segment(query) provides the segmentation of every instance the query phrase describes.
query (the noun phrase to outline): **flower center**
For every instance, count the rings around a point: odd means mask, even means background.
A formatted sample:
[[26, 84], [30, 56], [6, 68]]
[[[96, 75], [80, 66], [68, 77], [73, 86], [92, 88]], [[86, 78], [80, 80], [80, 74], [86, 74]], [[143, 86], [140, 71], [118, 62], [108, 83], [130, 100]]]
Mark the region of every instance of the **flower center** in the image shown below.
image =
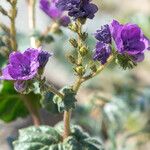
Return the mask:
[[123, 42], [125, 50], [132, 50], [133, 49], [135, 44], [137, 43], [137, 39], [129, 39]]
[[21, 73], [23, 77], [24, 76], [29, 75], [30, 71], [30, 68], [26, 66], [20, 65], [21, 69]]

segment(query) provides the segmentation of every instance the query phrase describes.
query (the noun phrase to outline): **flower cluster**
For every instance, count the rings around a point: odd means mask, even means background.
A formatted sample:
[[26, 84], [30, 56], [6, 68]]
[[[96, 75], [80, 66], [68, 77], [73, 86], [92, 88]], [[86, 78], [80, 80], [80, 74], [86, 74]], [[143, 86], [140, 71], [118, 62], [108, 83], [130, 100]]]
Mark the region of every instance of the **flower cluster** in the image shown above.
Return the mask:
[[144, 60], [144, 51], [149, 48], [149, 41], [148, 39], [143, 33], [139, 26], [135, 24], [128, 23], [124, 25], [121, 24], [117, 21], [115, 20], [114, 19], [110, 25], [106, 25], [101, 28], [101, 30], [97, 30], [97, 33], [95, 33], [95, 38], [99, 41], [96, 45], [96, 47], [93, 59], [101, 61], [102, 65], [106, 63], [108, 58], [110, 55], [112, 50], [111, 49], [112, 39], [114, 40], [116, 51], [119, 55], [126, 56], [130, 57], [131, 60], [136, 63]]
[[93, 58], [94, 60], [98, 60], [99, 61], [103, 64], [104, 64], [108, 61], [107, 60], [111, 53], [111, 46], [110, 46], [112, 42], [111, 41], [111, 34], [110, 30], [109, 25], [106, 25], [102, 26], [100, 30], [97, 30], [96, 34], [95, 32], [95, 37], [98, 41], [96, 45], [95, 52]]
[[46, 0], [40, 0], [40, 8], [52, 19], [59, 22], [60, 24], [61, 25], [67, 27], [70, 22], [70, 18], [68, 16], [64, 15], [63, 16], [63, 11], [57, 8], [56, 5], [56, 4], [58, 0], [50, 0], [52, 1]]
[[95, 4], [91, 3], [91, 0], [58, 0], [58, 3], [57, 1], [56, 5], [59, 9], [64, 11], [68, 11], [68, 15], [74, 18], [75, 19], [81, 18], [85, 18], [86, 20], [86, 18], [93, 19], [95, 15], [95, 14], [98, 10], [98, 8]]
[[48, 61], [50, 56], [52, 55], [47, 52], [43, 51], [39, 49], [28, 48], [24, 53], [18, 52], [14, 52], [10, 54], [9, 59], [9, 63], [2, 71], [2, 75], [0, 78], [2, 80], [11, 80], [15, 81], [15, 88], [19, 91], [23, 91], [25, 87], [25, 83], [24, 81], [30, 80], [34, 78], [38, 73], [39, 69], [43, 69]]

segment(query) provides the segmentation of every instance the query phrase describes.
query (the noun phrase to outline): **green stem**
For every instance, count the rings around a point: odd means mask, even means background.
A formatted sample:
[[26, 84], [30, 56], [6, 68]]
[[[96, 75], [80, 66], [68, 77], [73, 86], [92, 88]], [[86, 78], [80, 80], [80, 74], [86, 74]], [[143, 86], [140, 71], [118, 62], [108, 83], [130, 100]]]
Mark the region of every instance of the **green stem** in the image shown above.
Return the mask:
[[[29, 27], [32, 34], [34, 32], [36, 27], [35, 18], [35, 8], [36, 0], [28, 0], [28, 8], [29, 18], [28, 16]], [[32, 47], [36, 48], [36, 40], [33, 34], [30, 38], [30, 42]]]
[[64, 97], [64, 95], [56, 89], [50, 85], [47, 84], [46, 86], [48, 87], [48, 91], [53, 93], [54, 94], [55, 94], [62, 98]]
[[[64, 114], [64, 132], [63, 137], [64, 139], [68, 137], [70, 135], [71, 131], [70, 126], [71, 114], [71, 110], [67, 111], [65, 111]], [[73, 91], [76, 92], [77, 92], [82, 82], [81, 83], [82, 76], [79, 76], [79, 74], [73, 86]], [[81, 23], [77, 20], [78, 28], [79, 26], [78, 33], [78, 44], [80, 45], [82, 42], [82, 40], [79, 35], [80, 35], [82, 31], [82, 27]], [[79, 52], [79, 50], [77, 51], [78, 55], [77, 62], [78, 65], [82, 65], [82, 58]]]
[[83, 76], [82, 82], [84, 82], [96, 76], [103, 70], [105, 69], [103, 68], [105, 68], [112, 62], [114, 58], [112, 54], [108, 59], [106, 63], [105, 64], [100, 66], [97, 70], [97, 71], [84, 77]]
[[34, 105], [33, 104], [31, 101], [31, 99], [29, 99], [24, 95], [20, 95], [24, 103], [28, 110], [31, 115], [33, 122], [33, 123], [35, 126], [39, 126], [41, 123], [41, 121], [39, 113], [39, 109], [37, 105], [38, 104]]
[[10, 27], [11, 41], [11, 46], [13, 50], [13, 51], [17, 51], [17, 47], [16, 32], [15, 21], [17, 13], [17, 10], [16, 6], [17, 4], [17, 0], [13, 0], [15, 1], [12, 3], [10, 3], [12, 7], [11, 11], [10, 20], [11, 24], [10, 22]]
[[64, 123], [64, 130], [63, 139], [67, 138], [70, 134], [71, 133], [70, 126], [71, 112], [71, 110], [67, 111], [65, 111], [64, 114], [64, 121], [63, 119]]

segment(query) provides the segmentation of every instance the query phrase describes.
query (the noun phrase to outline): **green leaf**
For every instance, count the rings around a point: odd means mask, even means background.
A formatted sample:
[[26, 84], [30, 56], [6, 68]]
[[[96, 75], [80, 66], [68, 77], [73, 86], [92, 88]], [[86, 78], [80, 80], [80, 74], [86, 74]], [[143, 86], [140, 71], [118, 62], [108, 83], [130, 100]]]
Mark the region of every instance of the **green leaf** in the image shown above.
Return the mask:
[[[14, 147], [14, 150], [57, 150], [104, 150], [102, 145], [100, 141], [99, 143], [99, 140], [92, 138], [80, 128], [81, 127], [76, 126], [72, 126], [71, 129], [72, 134], [67, 138], [63, 141], [60, 133], [58, 129], [57, 131], [58, 126], [57, 124], [57, 127], [53, 128], [48, 126], [33, 127], [24, 128], [26, 129], [21, 129], [19, 132], [19, 139], [13, 143]], [[80, 141], [78, 137], [83, 137], [82, 139], [80, 138]]]
[[71, 109], [75, 108], [75, 104], [77, 100], [76, 99], [75, 97], [76, 93], [69, 87], [65, 87], [59, 91], [64, 94], [64, 98], [63, 99], [57, 95], [54, 96], [53, 101], [53, 102], [57, 104], [58, 108], [58, 111], [61, 112], [65, 111], [65, 110], [67, 111]]
[[44, 108], [51, 113], [56, 114], [60, 113], [59, 112], [57, 106], [58, 105], [54, 103], [52, 99], [53, 99], [54, 94], [49, 92], [47, 92], [43, 97], [40, 102], [41, 102], [42, 107]]
[[56, 147], [58, 147], [58, 145], [56, 146], [55, 144], [60, 142], [62, 139], [60, 135], [54, 128], [46, 126], [37, 127], [31, 126], [33, 127], [24, 128], [26, 129], [21, 129], [19, 132], [19, 139], [13, 143], [14, 145], [14, 150], [19, 150], [21, 148], [23, 150], [45, 150], [52, 146], [53, 148], [52, 150], [56, 149], [57, 150]]
[[32, 104], [32, 105], [40, 107], [39, 106], [38, 102], [39, 104], [40, 95], [36, 94], [33, 93], [33, 92], [26, 95], [22, 95], [16, 92], [14, 89], [13, 83], [9, 81], [6, 81], [2, 82], [2, 88], [0, 92], [0, 119], [6, 122], [9, 122], [14, 120], [19, 117], [26, 117], [28, 115], [28, 111], [23, 102], [22, 97], [24, 97], [24, 99], [30, 100]]

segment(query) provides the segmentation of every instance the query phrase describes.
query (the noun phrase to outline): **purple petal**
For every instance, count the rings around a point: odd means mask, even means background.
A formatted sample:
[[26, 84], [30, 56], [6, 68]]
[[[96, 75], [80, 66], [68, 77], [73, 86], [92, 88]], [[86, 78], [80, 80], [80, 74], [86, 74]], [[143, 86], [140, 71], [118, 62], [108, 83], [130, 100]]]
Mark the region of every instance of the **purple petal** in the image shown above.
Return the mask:
[[10, 75], [8, 70], [9, 66], [8, 64], [2, 71], [2, 76], [0, 78], [2, 80], [14, 80]]
[[133, 56], [133, 61], [138, 62], [142, 62], [143, 61], [145, 57], [144, 58], [144, 53], [140, 53]]

